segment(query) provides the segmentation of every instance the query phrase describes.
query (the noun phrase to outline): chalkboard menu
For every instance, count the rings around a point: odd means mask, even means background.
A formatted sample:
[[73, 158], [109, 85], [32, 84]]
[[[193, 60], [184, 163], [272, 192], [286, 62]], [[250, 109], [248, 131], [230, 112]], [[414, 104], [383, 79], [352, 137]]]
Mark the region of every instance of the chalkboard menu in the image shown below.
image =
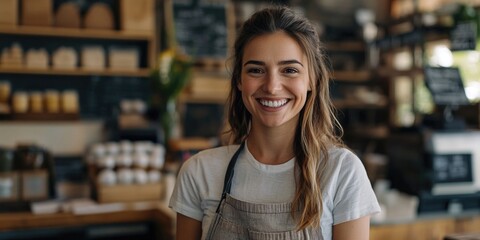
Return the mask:
[[466, 96], [465, 91], [459, 70], [458, 68], [431, 67], [427, 67], [424, 69], [425, 75], [425, 82], [433, 97], [434, 102], [438, 105], [453, 106], [464, 105], [468, 105], [469, 101]]
[[226, 4], [218, 3], [204, 3], [207, 1], [193, 0], [173, 1], [173, 22], [176, 41], [181, 50], [185, 53], [196, 58], [214, 58], [223, 59], [227, 57], [228, 41], [227, 37], [228, 35], [227, 23]]
[[450, 183], [471, 182], [473, 181], [472, 166], [472, 155], [465, 153], [457, 153], [455, 154], [437, 154], [433, 155], [433, 174], [435, 183]]
[[477, 22], [463, 22], [456, 25], [452, 30], [450, 34], [451, 46], [451, 51], [471, 50], [475, 50], [476, 48], [477, 26]]

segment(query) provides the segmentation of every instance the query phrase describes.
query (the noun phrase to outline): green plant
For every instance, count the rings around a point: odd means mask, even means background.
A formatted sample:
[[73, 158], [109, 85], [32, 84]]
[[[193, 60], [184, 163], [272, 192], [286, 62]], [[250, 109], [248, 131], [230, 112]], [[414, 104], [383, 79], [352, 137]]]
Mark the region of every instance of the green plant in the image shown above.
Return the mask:
[[177, 121], [176, 102], [177, 98], [190, 79], [193, 62], [189, 57], [177, 53], [171, 48], [160, 53], [158, 60], [158, 65], [150, 74], [152, 94], [152, 106], [158, 110], [160, 123], [164, 131], [166, 143], [172, 136], [172, 131]]

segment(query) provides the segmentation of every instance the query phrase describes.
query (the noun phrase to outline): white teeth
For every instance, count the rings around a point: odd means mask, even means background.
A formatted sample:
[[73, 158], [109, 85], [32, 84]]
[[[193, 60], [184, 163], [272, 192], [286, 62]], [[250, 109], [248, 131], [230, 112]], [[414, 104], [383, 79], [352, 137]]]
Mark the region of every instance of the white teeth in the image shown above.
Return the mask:
[[287, 100], [285, 99], [276, 101], [268, 100], [270, 101], [264, 100], [260, 100], [260, 103], [265, 106], [270, 107], [280, 107], [286, 104], [287, 102]]

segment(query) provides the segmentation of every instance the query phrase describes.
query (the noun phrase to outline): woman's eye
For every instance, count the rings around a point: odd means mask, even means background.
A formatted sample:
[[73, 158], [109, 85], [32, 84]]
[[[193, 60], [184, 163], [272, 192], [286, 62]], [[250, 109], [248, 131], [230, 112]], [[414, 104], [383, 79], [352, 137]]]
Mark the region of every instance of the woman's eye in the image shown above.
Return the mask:
[[263, 70], [259, 68], [249, 68], [248, 70], [247, 68], [247, 73], [258, 74], [264, 73], [263, 72]]
[[298, 73], [299, 71], [297, 69], [293, 68], [285, 68], [284, 71], [284, 73], [293, 74], [294, 73]]

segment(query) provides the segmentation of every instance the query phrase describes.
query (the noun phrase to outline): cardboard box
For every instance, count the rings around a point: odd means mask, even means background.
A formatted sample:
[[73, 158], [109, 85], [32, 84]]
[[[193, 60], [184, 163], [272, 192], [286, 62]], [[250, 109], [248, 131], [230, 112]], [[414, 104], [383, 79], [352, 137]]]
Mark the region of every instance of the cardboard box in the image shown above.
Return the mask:
[[23, 25], [40, 26], [51, 26], [53, 23], [53, 0], [22, 0], [22, 13], [21, 17], [22, 21], [21, 21]]
[[18, 0], [1, 0], [0, 3], [0, 25], [7, 26], [5, 25], [14, 26], [18, 24]]
[[65, 2], [67, 3], [62, 3], [58, 8], [55, 15], [55, 23], [54, 21], [55, 26], [69, 28], [80, 28], [81, 26], [81, 20], [80, 9], [78, 4], [73, 2]]
[[83, 27], [90, 29], [100, 29], [113, 30], [115, 26], [114, 18], [112, 10], [108, 4], [102, 3], [95, 3], [90, 6], [85, 15], [83, 21]]
[[152, 0], [138, 0], [134, 1], [128, 0], [120, 0], [120, 24], [121, 30], [128, 31], [143, 31], [152, 32], [154, 28], [154, 18], [155, 2]]
[[92, 70], [104, 70], [106, 65], [106, 57], [105, 50], [100, 46], [87, 46], [89, 47], [84, 47], [81, 51], [81, 57], [80, 59], [82, 68]]
[[78, 62], [78, 58], [77, 53], [75, 49], [71, 47], [59, 47], [53, 52], [52, 57], [52, 65], [54, 69], [75, 69], [77, 66]]
[[25, 55], [25, 67], [29, 68], [38, 69], [47, 69], [49, 65], [49, 55], [46, 49], [28, 49]]
[[108, 60], [110, 69], [117, 70], [138, 70], [139, 66], [139, 53], [138, 49], [134, 48], [129, 49], [115, 48], [111, 47], [109, 51], [109, 58]]

